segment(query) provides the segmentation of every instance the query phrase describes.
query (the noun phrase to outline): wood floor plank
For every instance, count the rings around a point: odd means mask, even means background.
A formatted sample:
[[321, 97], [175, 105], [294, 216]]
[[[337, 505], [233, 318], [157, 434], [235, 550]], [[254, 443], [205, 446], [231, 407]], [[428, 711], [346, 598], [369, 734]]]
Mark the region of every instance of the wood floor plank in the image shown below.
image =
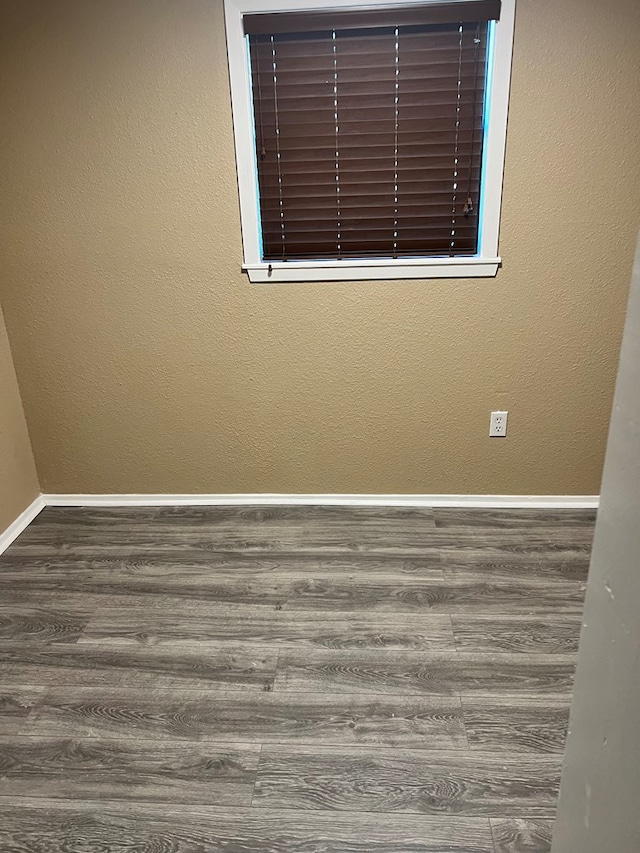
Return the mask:
[[82, 635], [80, 643], [170, 645], [173, 649], [185, 643], [225, 645], [231, 644], [274, 645], [280, 648], [387, 648], [394, 649], [455, 650], [450, 617], [445, 614], [379, 614], [374, 621], [367, 613], [296, 611], [284, 611], [257, 606], [233, 604], [215, 604], [197, 601], [186, 602], [162, 597], [157, 602], [127, 606], [104, 606], [92, 617]]
[[527, 614], [536, 613], [565, 613], [582, 614], [584, 592], [581, 585], [574, 582], [557, 581], [553, 582], [521, 577], [517, 577], [508, 582], [496, 582], [477, 579], [469, 582], [452, 578], [443, 581], [376, 578], [370, 581], [346, 578], [342, 579], [317, 577], [292, 581], [285, 605], [286, 609], [338, 611], [343, 610], [361, 610], [395, 612], [422, 610], [433, 610], [453, 614], [466, 613]]
[[581, 584], [569, 581], [541, 581], [536, 579], [516, 578], [509, 582], [463, 581], [453, 578], [442, 580], [387, 577], [312, 577], [301, 575], [234, 576], [232, 572], [224, 574], [209, 571], [200, 566], [177, 564], [163, 572], [123, 569], [113, 576], [100, 576], [90, 581], [69, 574], [62, 589], [56, 577], [22, 578], [14, 572], [0, 576], [0, 587], [34, 597], [37, 593], [84, 592], [139, 597], [152, 594], [184, 599], [242, 605], [255, 604], [264, 607], [283, 607], [288, 610], [314, 610], [326, 612], [355, 611], [372, 611], [394, 613], [429, 611], [456, 614], [571, 614], [578, 617], [582, 612], [584, 592]]
[[528, 655], [449, 653], [399, 652], [383, 650], [309, 650], [305, 652], [283, 651], [279, 657], [274, 690], [392, 694], [427, 694], [457, 696], [488, 695], [511, 695], [570, 694], [575, 666], [574, 656], [554, 655]]
[[313, 748], [274, 745], [263, 747], [259, 763], [254, 800], [255, 805], [274, 808], [362, 811], [378, 813], [405, 812], [428, 814], [452, 814], [471, 817], [518, 814], [524, 817], [549, 817], [554, 813], [561, 771], [561, 759], [557, 757], [532, 757], [446, 751], [341, 749], [318, 747]]
[[[88, 614], [92, 615], [108, 598], [104, 593], [100, 592], [100, 585], [95, 586], [87, 584], [71, 590], [56, 582], [42, 586], [38, 581], [33, 581], [29, 579], [21, 583], [17, 582], [9, 587], [2, 589], [0, 595], [0, 612], [5, 609], [8, 613], [13, 609], [32, 606], [36, 608], [44, 609], [48, 607], [63, 610], [73, 616], [77, 615], [84, 617]], [[119, 602], [119, 596], [112, 596], [113, 600]]]
[[232, 805], [249, 805], [252, 797], [260, 748], [255, 745], [219, 744], [189, 742], [101, 739], [56, 739], [14, 736], [10, 739], [0, 737], [0, 795], [76, 799], [115, 799], [128, 798], [160, 802], [179, 802], [187, 804]]
[[452, 623], [457, 648], [462, 651], [487, 652], [533, 653], [550, 654], [577, 654], [582, 621], [580, 613], [573, 615], [546, 615], [542, 618], [533, 618], [529, 616], [497, 616], [476, 615], [452, 616]]
[[126, 565], [114, 585], [114, 593], [144, 596], [147, 592], [196, 600], [242, 605], [253, 604], [269, 607], [280, 607], [291, 595], [293, 580], [276, 574], [238, 575], [232, 569], [225, 573], [196, 564], [182, 564], [177, 560], [172, 567], [164, 567], [159, 571], [157, 566], [141, 565]]
[[565, 559], [588, 555], [591, 548], [593, 533], [589, 526], [572, 528], [570, 536], [557, 527], [533, 527], [529, 530], [479, 531], [473, 528], [456, 529], [417, 527], [409, 525], [404, 529], [388, 530], [383, 526], [371, 530], [366, 538], [351, 531], [348, 526], [343, 529], [332, 525], [320, 530], [303, 530], [298, 547], [300, 551], [310, 554], [335, 554], [361, 552], [390, 555], [423, 556], [436, 552], [471, 555], [488, 559], [503, 559], [523, 557], [545, 559], [553, 557]]
[[268, 609], [281, 609], [291, 595], [294, 582], [290, 579], [272, 575], [264, 576], [244, 576], [236, 577], [231, 573], [224, 575], [215, 572], [203, 571], [201, 567], [183, 566], [177, 564], [171, 573], [161, 574], [142, 572], [131, 573], [125, 568], [109, 587], [112, 594], [120, 596], [129, 596], [133, 603], [136, 599], [141, 604], [150, 594], [194, 602], [207, 602], [228, 605], [252, 605]]
[[36, 604], [9, 604], [4, 601], [0, 604], [0, 640], [28, 640], [46, 643], [72, 643], [78, 640], [94, 611], [88, 607], [73, 608], [64, 607], [55, 602]]
[[360, 611], [399, 613], [439, 612], [445, 614], [506, 614], [582, 615], [584, 592], [582, 584], [571, 581], [553, 581], [519, 577], [506, 581], [488, 581], [479, 577], [469, 581], [453, 577], [442, 579], [350, 575], [346, 576], [311, 576], [304, 574], [237, 575], [212, 571], [202, 565], [182, 564], [178, 562], [159, 571], [147, 567], [132, 569], [126, 565], [113, 574], [75, 575], [70, 572], [62, 579], [54, 572], [26, 577], [17, 570], [0, 574], [0, 594], [22, 595], [21, 602], [72, 593], [129, 596], [133, 604], [140, 604], [150, 594], [195, 601], [235, 605], [258, 605], [262, 607], [337, 613]]
[[86, 527], [93, 526], [99, 535], [105, 527], [114, 525], [122, 526], [143, 524], [157, 515], [160, 508], [155, 506], [131, 506], [113, 507], [89, 506], [63, 507], [47, 506], [38, 515], [29, 528], [54, 525], [61, 527], [77, 525]]
[[196, 644], [175, 650], [149, 647], [90, 644], [56, 644], [47, 646], [30, 643], [2, 643], [0, 647], [0, 669], [6, 683], [35, 686], [95, 686], [176, 687], [210, 689], [221, 688], [249, 691], [272, 690], [277, 654], [275, 650], [247, 647], [203, 650]]
[[495, 844], [495, 853], [550, 853], [552, 841], [553, 820], [492, 819], [491, 823]]
[[[7, 735], [19, 732], [25, 724], [29, 715], [44, 692], [44, 688], [28, 686], [11, 686], [2, 682], [0, 686], [0, 735]], [[460, 719], [461, 715], [459, 710]]]
[[171, 851], [175, 853], [494, 853], [489, 821], [481, 818], [435, 817], [408, 815], [303, 812], [254, 808], [174, 806], [129, 802], [0, 799], [0, 848], [15, 853], [31, 853], [36, 850], [48, 853], [103, 853], [107, 851]]
[[291, 594], [294, 580], [268, 576], [235, 578], [232, 574], [220, 575], [192, 565], [184, 566], [178, 564], [173, 567], [171, 572], [162, 575], [138, 573], [131, 574], [124, 568], [114, 574], [78, 577], [70, 573], [60, 580], [54, 575], [26, 576], [17, 571], [3, 573], [0, 577], [0, 596], [11, 594], [15, 598], [20, 594], [22, 601], [41, 599], [51, 601], [54, 596], [77, 594], [102, 596], [102, 606], [109, 606], [107, 596], [118, 597], [120, 605], [126, 605], [126, 597], [132, 605], [137, 606], [151, 596], [162, 596], [190, 600], [245, 605], [257, 605], [268, 608], [281, 607]]
[[508, 582], [537, 579], [540, 583], [546, 580], [560, 580], [586, 583], [590, 560], [590, 551], [576, 555], [565, 555], [531, 556], [527, 554], [491, 557], [482, 552], [464, 553], [451, 551], [440, 555], [440, 564], [445, 577], [454, 577], [460, 581]]
[[17, 554], [10, 548], [0, 558], [0, 602], [29, 604], [40, 603], [50, 605], [54, 602], [68, 601], [75, 596], [74, 606], [78, 607], [78, 595], [112, 592], [116, 578], [123, 568], [123, 559], [119, 557], [94, 557], [90, 554], [54, 556], [51, 552], [34, 555], [22, 552]]
[[528, 530], [540, 528], [570, 528], [565, 532], [558, 530], [559, 535], [571, 537], [572, 528], [587, 528], [591, 531], [595, 523], [596, 509], [549, 509], [515, 508], [500, 509], [494, 508], [451, 508], [437, 507], [433, 510], [436, 528], [452, 529], [481, 528], [485, 530]]
[[137, 525], [104, 525], [100, 530], [100, 536], [96, 537], [95, 526], [76, 524], [42, 524], [28, 530], [11, 546], [18, 552], [28, 547], [47, 545], [57, 554], [75, 554], [90, 551], [96, 555], [101, 552], [108, 552], [134, 555], [147, 553], [182, 556], [190, 553], [203, 554], [218, 550], [230, 550], [242, 553], [258, 553], [274, 551], [296, 551], [300, 545], [300, 531], [290, 526], [267, 529], [261, 526], [232, 524], [204, 527], [198, 526], [171, 526], [149, 522]]
[[203, 552], [189, 566], [190, 554], [187, 560], [179, 554], [171, 557], [139, 555], [122, 563], [127, 576], [171, 576], [177, 566], [207, 575], [228, 576], [276, 575], [281, 578], [292, 577], [299, 579], [308, 576], [334, 576], [350, 578], [366, 578], [380, 575], [406, 579], [410, 577], [443, 580], [444, 576], [439, 553], [411, 558], [395, 555], [346, 554], [335, 557], [324, 557], [312, 554], [285, 552], [240, 554], [229, 551]]
[[391, 526], [412, 523], [432, 528], [435, 526], [433, 509], [428, 507], [347, 506], [299, 505], [291, 504], [278, 506], [198, 506], [160, 507], [156, 508], [155, 520], [173, 524], [197, 524], [208, 525], [223, 522], [241, 524], [253, 523], [266, 526], [287, 524], [309, 526], [338, 524], [356, 526], [361, 523], [368, 524], [374, 523]]
[[131, 552], [131, 548], [119, 538], [115, 542], [103, 541], [96, 541], [97, 537], [91, 542], [69, 543], [56, 534], [55, 541], [51, 535], [44, 534], [32, 539], [25, 539], [18, 537], [0, 557], [0, 571], [6, 566], [10, 566], [16, 560], [24, 562], [28, 560], [68, 560], [72, 562], [78, 560], [82, 561], [93, 560], [124, 560]]
[[46, 546], [42, 549], [44, 553], [35, 555], [30, 553], [25, 549], [18, 552], [13, 551], [13, 545], [0, 556], [0, 580], [4, 580], [5, 575], [12, 575], [16, 578], [22, 576], [31, 580], [46, 577], [54, 578], [62, 583], [69, 577], [79, 577], [89, 580], [92, 576], [99, 575], [112, 576], [122, 569], [124, 564], [122, 558], [94, 557], [86, 553], [79, 556], [65, 555], [56, 557]]
[[422, 696], [398, 697], [334, 694], [258, 693], [244, 694], [233, 691], [153, 690], [74, 687], [49, 689], [37, 704], [22, 731], [26, 734], [51, 737], [80, 737], [208, 740], [221, 742], [327, 744], [443, 749], [468, 748], [459, 700], [454, 698]]
[[463, 699], [463, 714], [470, 747], [474, 749], [515, 752], [520, 751], [540, 754], [551, 753], [564, 753], [569, 718], [570, 702], [546, 699], [519, 699], [513, 696], [500, 702], [495, 699]]

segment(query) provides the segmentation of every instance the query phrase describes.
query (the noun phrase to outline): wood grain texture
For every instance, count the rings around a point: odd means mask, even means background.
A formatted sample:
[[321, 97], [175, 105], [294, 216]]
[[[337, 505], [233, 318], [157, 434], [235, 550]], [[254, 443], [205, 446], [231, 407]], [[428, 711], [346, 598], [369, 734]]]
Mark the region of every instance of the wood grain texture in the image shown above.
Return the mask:
[[549, 820], [524, 820], [508, 819], [504, 820], [490, 820], [495, 844], [495, 853], [551, 853], [553, 822]]
[[331, 694], [240, 693], [231, 691], [116, 689], [69, 687], [48, 690], [37, 704], [22, 731], [29, 734], [52, 737], [175, 739], [228, 742], [326, 744], [441, 749], [468, 748], [459, 699], [437, 697], [389, 697]]
[[159, 507], [147, 506], [125, 507], [79, 506], [62, 507], [46, 506], [29, 528], [54, 525], [60, 527], [74, 525], [80, 525], [86, 527], [93, 526], [98, 533], [110, 525], [116, 525], [120, 527], [142, 524], [157, 516]]
[[427, 611], [432, 610], [451, 614], [468, 613], [505, 613], [522, 614], [558, 612], [579, 615], [582, 611], [584, 596], [583, 585], [565, 581], [545, 582], [521, 576], [510, 581], [495, 581], [477, 577], [469, 580], [454, 578], [442, 582], [429, 580], [417, 581], [401, 578], [368, 580], [359, 578], [339, 580], [319, 577], [292, 582], [285, 604], [286, 610], [360, 610], [395, 612]]
[[529, 616], [464, 616], [452, 615], [452, 623], [456, 645], [460, 651], [525, 653], [534, 654], [577, 654], [582, 621], [579, 613], [574, 615], [566, 614], [549, 614], [544, 617], [533, 618]]
[[270, 608], [281, 608], [291, 593], [293, 583], [290, 579], [274, 577], [262, 578], [235, 578], [231, 574], [219, 576], [207, 569], [189, 564], [184, 566], [178, 562], [172, 567], [171, 576], [160, 577], [156, 575], [130, 574], [125, 566], [115, 573], [97, 574], [92, 577], [75, 576], [72, 572], [61, 581], [54, 573], [43, 575], [27, 577], [18, 571], [5, 572], [0, 577], [0, 595], [3, 589], [22, 594], [24, 600], [49, 600], [63, 590], [68, 593], [102, 596], [101, 601], [95, 601], [96, 606], [108, 605], [107, 596], [120, 596], [120, 602], [125, 603], [124, 596], [128, 596], [130, 604], [134, 605], [158, 595], [189, 600], [225, 604], [253, 604]]
[[187, 556], [191, 553], [202, 556], [217, 550], [231, 550], [247, 553], [258, 553], [297, 549], [300, 545], [301, 531], [288, 525], [267, 528], [261, 525], [229, 522], [225, 524], [209, 525], [168, 525], [148, 519], [141, 523], [114, 523], [101, 525], [99, 537], [96, 537], [96, 524], [43, 522], [36, 526], [27, 528], [25, 532], [11, 547], [12, 553], [28, 553], [28, 549], [48, 547], [50, 553], [57, 555], [78, 555], [89, 548], [97, 555], [113, 554], [123, 558], [129, 555], [151, 553], [164, 555]]
[[225, 645], [229, 644], [274, 645], [281, 649], [324, 648], [346, 649], [369, 648], [444, 650], [455, 650], [450, 617], [445, 614], [380, 614], [374, 619], [362, 612], [292, 612], [260, 606], [230, 604], [223, 605], [163, 598], [150, 604], [125, 606], [102, 606], [86, 626], [81, 639], [82, 643], [169, 645], [173, 648], [188, 643]]
[[[441, 556], [437, 553], [422, 557], [418, 556], [350, 554], [325, 557], [293, 550], [266, 554], [242, 554], [232, 551], [214, 551], [199, 555], [192, 563], [192, 571], [199, 571], [204, 577], [208, 574], [246, 576], [275, 574], [279, 577], [333, 576], [365, 579], [371, 576], [411, 577], [444, 580]], [[180, 556], [163, 557], [161, 553], [154, 555], [139, 555], [120, 562], [127, 575], [170, 576], [176, 568], [176, 561], [183, 568], [188, 567], [188, 559]]]
[[267, 506], [231, 505], [208, 506], [204, 505], [181, 506], [61, 507], [47, 506], [38, 517], [37, 524], [65, 524], [97, 525], [102, 529], [108, 524], [122, 525], [154, 522], [174, 530], [181, 526], [201, 525], [206, 527], [215, 526], [222, 523], [248, 524], [252, 523], [261, 527], [286, 524], [307, 526], [315, 521], [355, 526], [361, 522], [376, 521], [386, 526], [411, 522], [434, 528], [434, 510], [429, 507], [343, 506], [288, 504]]
[[109, 585], [123, 568], [123, 561], [119, 559], [91, 559], [85, 555], [79, 558], [52, 557], [45, 555], [15, 555], [10, 549], [0, 556], [0, 601], [4, 603], [9, 595], [22, 591], [24, 602], [31, 603], [34, 599], [29, 595], [42, 591], [47, 592], [47, 602], [53, 593], [59, 597], [74, 591], [84, 594], [93, 591], [110, 590]]
[[441, 555], [440, 566], [446, 578], [469, 582], [482, 580], [487, 583], [528, 581], [535, 578], [540, 582], [551, 580], [575, 581], [585, 584], [588, 576], [590, 557], [589, 552], [577, 554], [557, 554], [553, 552], [532, 556], [525, 554], [511, 554], [507, 556], [500, 555], [493, 557], [480, 551], [462, 554], [456, 551]]
[[[56, 556], [79, 556], [90, 548], [99, 557], [124, 559], [142, 559], [187, 560], [202, 561], [208, 559], [212, 553], [231, 552], [247, 557], [296, 552], [299, 548], [299, 534], [294, 531], [282, 530], [269, 536], [254, 531], [232, 528], [205, 533], [196, 529], [185, 529], [167, 539], [163, 538], [161, 528], [147, 525], [139, 529], [127, 531], [113, 531], [102, 533], [100, 546], [94, 546], [95, 533], [90, 530], [68, 530], [54, 547]], [[28, 555], [30, 548], [34, 554], [45, 545], [49, 536], [48, 530], [41, 530], [38, 537], [27, 543], [22, 543], [21, 550]]]
[[464, 653], [452, 654], [431, 654], [418, 652], [313, 650], [305, 653], [284, 651], [280, 654], [274, 690], [349, 692], [388, 694], [429, 694], [454, 696], [480, 694], [509, 695], [570, 694], [575, 664], [573, 656], [522, 655], [480, 655]]
[[[447, 614], [540, 614], [555, 613], [579, 616], [582, 610], [584, 594], [583, 584], [570, 581], [548, 581], [519, 577], [509, 581], [496, 581], [475, 577], [470, 579], [418, 580], [404, 576], [322, 576], [270, 574], [266, 576], [235, 576], [232, 571], [222, 574], [201, 565], [176, 561], [168, 570], [158, 572], [156, 568], [124, 566], [119, 572], [88, 577], [69, 575], [63, 582], [63, 591], [86, 594], [130, 596], [133, 604], [153, 594], [188, 600], [233, 605], [258, 605], [262, 607], [295, 610], [404, 613], [432, 611]], [[47, 592], [47, 597], [61, 592], [60, 580], [54, 573], [28, 577], [12, 570], [0, 576], [0, 589], [20, 591], [27, 597]]]
[[44, 688], [24, 686], [20, 687], [0, 684], [0, 735], [12, 734], [20, 731], [37, 702], [44, 692]]
[[339, 810], [375, 812], [412, 812], [426, 814], [454, 814], [463, 816], [517, 815], [537, 817], [553, 816], [560, 780], [561, 758], [515, 756], [480, 753], [414, 750], [377, 750], [364, 755], [359, 750], [281, 746], [264, 746], [261, 754], [257, 777], [254, 804], [277, 808]]
[[434, 510], [429, 507], [342, 506], [304, 505], [269, 506], [228, 506], [158, 507], [154, 516], [154, 522], [170, 523], [173, 529], [182, 526], [200, 525], [207, 527], [227, 524], [240, 525], [255, 525], [267, 530], [284, 525], [299, 530], [350, 529], [356, 536], [374, 527], [389, 529], [435, 529]]
[[71, 853], [103, 853], [107, 851], [193, 853], [495, 853], [488, 820], [447, 816], [430, 817], [410, 815], [302, 812], [256, 808], [182, 807], [131, 802], [93, 802], [0, 798], [0, 847], [12, 853]]
[[251, 801], [259, 752], [258, 746], [179, 743], [138, 740], [60, 739], [15, 736], [10, 740], [0, 738], [0, 795], [75, 799], [128, 798], [139, 800], [227, 805], [249, 805]]
[[22, 643], [0, 644], [0, 667], [6, 682], [39, 686], [44, 685], [167, 687], [199, 687], [208, 689], [220, 687], [251, 691], [271, 690], [278, 654], [274, 651], [244, 647], [203, 651], [197, 644], [172, 651], [149, 647], [133, 647], [95, 644], [55, 645], [46, 646]]
[[298, 545], [300, 551], [312, 554], [326, 554], [363, 553], [387, 555], [425, 556], [439, 552], [451, 556], [459, 554], [505, 559], [512, 557], [520, 558], [547, 557], [551, 555], [564, 559], [584, 556], [590, 552], [593, 532], [588, 526], [571, 529], [570, 533], [563, 529], [542, 527], [506, 531], [481, 530], [467, 528], [430, 530], [425, 526], [417, 528], [409, 524], [405, 529], [372, 525], [366, 535], [352, 535], [348, 527], [326, 525], [323, 529], [318, 527], [302, 531]]
[[[588, 534], [592, 533], [596, 517], [596, 509], [531, 509], [527, 508], [495, 509], [474, 508], [470, 509], [440, 507], [433, 510], [435, 526], [439, 528], [459, 529], [478, 528], [488, 531], [496, 530], [507, 531], [519, 530], [530, 531], [542, 528], [569, 528], [565, 536], [571, 537], [576, 528], [586, 529]], [[558, 530], [560, 536], [564, 535]]]
[[568, 700], [551, 700], [542, 698], [524, 699], [510, 697], [499, 703], [495, 700], [463, 699], [463, 714], [470, 748], [497, 751], [520, 751], [540, 754], [563, 752], [567, 733], [570, 705]]
[[0, 850], [99, 853], [109, 850], [167, 850], [184, 853], [549, 853], [593, 528], [593, 512], [387, 508], [246, 507], [48, 508], [0, 558]]
[[9, 605], [4, 603], [0, 604], [0, 640], [28, 640], [46, 643], [71, 643], [77, 641], [89, 620], [92, 611], [86, 608], [75, 612], [53, 605], [45, 606], [43, 601], [43, 606], [24, 604]]

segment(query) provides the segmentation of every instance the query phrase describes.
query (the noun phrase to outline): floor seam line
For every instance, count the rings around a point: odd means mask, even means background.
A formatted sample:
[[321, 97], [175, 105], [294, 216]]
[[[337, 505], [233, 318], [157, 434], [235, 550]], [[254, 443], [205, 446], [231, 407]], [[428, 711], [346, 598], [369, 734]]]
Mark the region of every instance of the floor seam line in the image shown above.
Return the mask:
[[254, 808], [254, 803], [257, 791], [258, 781], [258, 777], [262, 760], [263, 745], [261, 742], [258, 755], [258, 762], [257, 762], [251, 798], [249, 806], [250, 808]]

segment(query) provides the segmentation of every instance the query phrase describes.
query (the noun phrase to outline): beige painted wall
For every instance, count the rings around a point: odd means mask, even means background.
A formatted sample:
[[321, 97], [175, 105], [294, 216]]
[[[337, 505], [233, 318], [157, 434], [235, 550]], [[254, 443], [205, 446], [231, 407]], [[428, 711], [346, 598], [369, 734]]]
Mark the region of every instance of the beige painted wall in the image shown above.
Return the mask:
[[[2, 110], [9, 169], [3, 179], [0, 287], [41, 480], [45, 491], [583, 493], [598, 491], [640, 203], [640, 118], [633, 104], [640, 87], [640, 4], [635, 0], [519, 0], [501, 244], [504, 267], [495, 280], [251, 286], [240, 272], [241, 246], [221, 2], [206, 0], [3, 0]], [[510, 410], [510, 436], [504, 441], [487, 439], [490, 409]]]
[[0, 309], [0, 536], [38, 495], [40, 491], [15, 373], [2, 313]]

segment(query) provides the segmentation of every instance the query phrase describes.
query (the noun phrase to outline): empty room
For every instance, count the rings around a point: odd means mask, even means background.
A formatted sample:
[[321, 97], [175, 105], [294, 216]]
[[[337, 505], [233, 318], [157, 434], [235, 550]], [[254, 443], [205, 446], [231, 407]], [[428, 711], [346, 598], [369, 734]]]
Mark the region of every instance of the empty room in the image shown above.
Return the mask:
[[0, 852], [21, 853], [638, 853], [640, 782], [640, 284], [640, 4], [633, 0], [23, 0], [0, 0]]

